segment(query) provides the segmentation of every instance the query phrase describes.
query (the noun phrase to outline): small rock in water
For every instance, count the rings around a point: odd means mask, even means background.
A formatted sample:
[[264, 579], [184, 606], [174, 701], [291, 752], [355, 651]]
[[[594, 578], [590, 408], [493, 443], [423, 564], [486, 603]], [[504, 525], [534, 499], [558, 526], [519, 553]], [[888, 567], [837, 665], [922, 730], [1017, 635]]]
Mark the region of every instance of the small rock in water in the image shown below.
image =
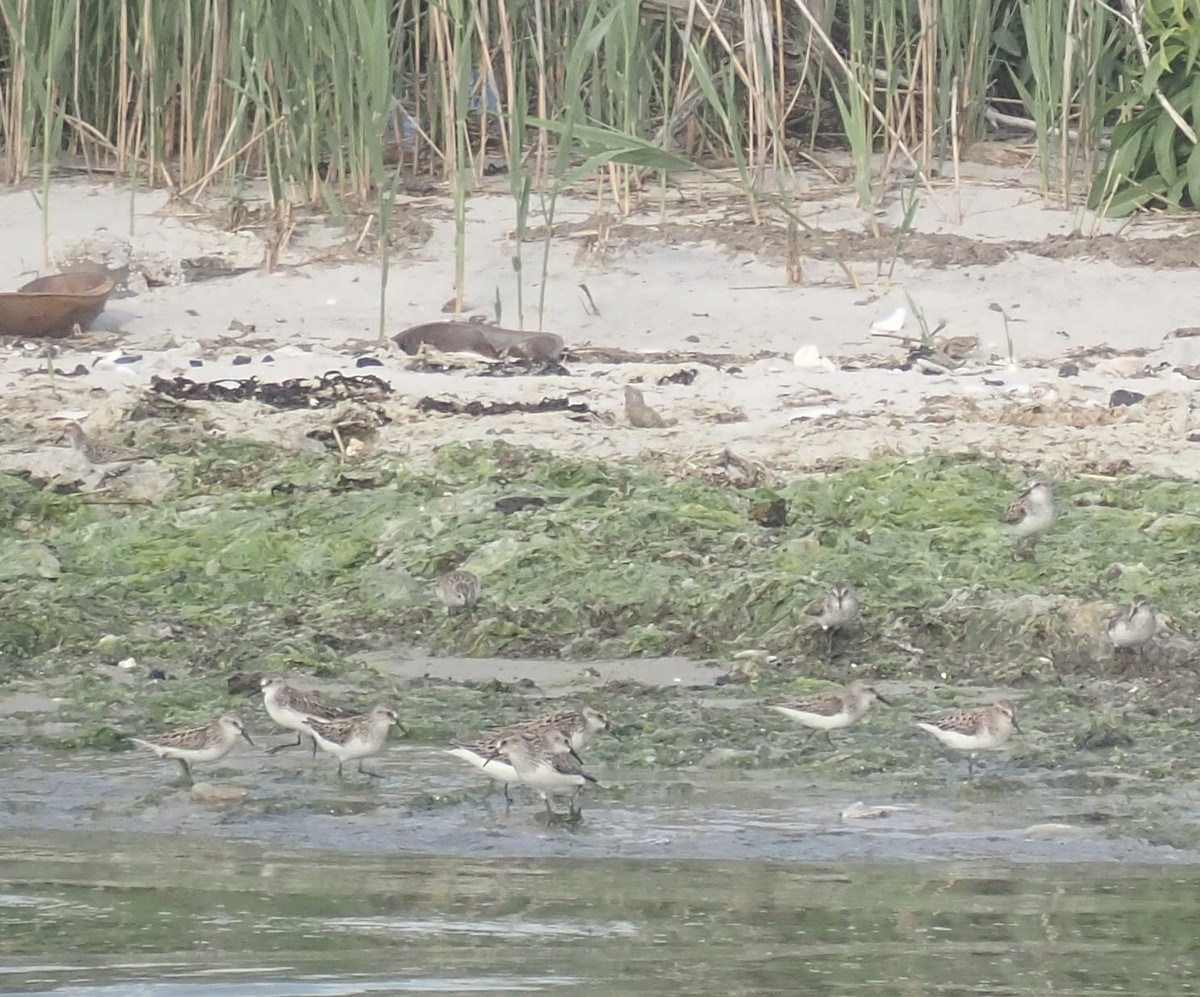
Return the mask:
[[1034, 838], [1056, 838], [1079, 833], [1080, 829], [1064, 823], [1049, 822], [1031, 825], [1022, 832], [1025, 837]]
[[217, 804], [242, 802], [248, 794], [248, 790], [240, 787], [230, 786], [220, 786], [206, 782], [193, 784], [190, 795], [195, 802]]
[[878, 805], [869, 806], [860, 801], [851, 805], [841, 812], [840, 818], [843, 822], [858, 819], [872, 819], [889, 817], [892, 813], [901, 812], [908, 809], [906, 806]]

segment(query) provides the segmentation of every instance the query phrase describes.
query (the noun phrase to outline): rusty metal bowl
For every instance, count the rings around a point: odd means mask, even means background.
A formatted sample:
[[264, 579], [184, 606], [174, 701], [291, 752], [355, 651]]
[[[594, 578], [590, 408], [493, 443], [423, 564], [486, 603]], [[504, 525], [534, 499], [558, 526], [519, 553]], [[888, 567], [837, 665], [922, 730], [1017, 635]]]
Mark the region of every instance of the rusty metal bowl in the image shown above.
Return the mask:
[[84, 330], [102, 312], [115, 285], [113, 279], [102, 273], [74, 272], [56, 274], [40, 278], [21, 287], [17, 292], [0, 292], [0, 336], [35, 338], [62, 338], [70, 335], [75, 325]]

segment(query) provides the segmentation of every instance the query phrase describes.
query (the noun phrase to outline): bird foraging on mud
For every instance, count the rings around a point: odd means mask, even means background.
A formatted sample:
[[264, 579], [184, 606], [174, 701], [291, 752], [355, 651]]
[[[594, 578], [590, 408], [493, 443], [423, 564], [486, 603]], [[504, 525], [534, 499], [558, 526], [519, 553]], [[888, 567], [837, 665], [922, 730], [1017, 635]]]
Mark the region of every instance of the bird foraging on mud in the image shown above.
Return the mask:
[[489, 737], [475, 741], [453, 741], [448, 753], [478, 767], [495, 782], [502, 785], [506, 801], [512, 802], [508, 789], [510, 785], [521, 781], [512, 765], [499, 756], [498, 748], [504, 737], [516, 733], [540, 736], [554, 729], [566, 735], [573, 751], [581, 751], [597, 732], [610, 730], [609, 716], [601, 710], [585, 706], [581, 710], [560, 710], [506, 726], [492, 733]]
[[110, 442], [90, 437], [79, 422], [73, 420], [66, 423], [66, 430], [74, 449], [93, 465], [100, 466], [110, 464], [129, 463], [154, 459], [150, 455], [139, 453]]
[[1027, 489], [1012, 501], [1001, 514], [1000, 521], [1014, 540], [1014, 559], [1032, 558], [1035, 545], [1051, 528], [1057, 517], [1057, 509], [1050, 484], [1044, 477], [1038, 476], [1031, 481]]
[[631, 385], [626, 385], [624, 389], [626, 417], [630, 425], [635, 428], [663, 428], [674, 425], [676, 421], [666, 419], [647, 404], [641, 391]]
[[542, 732], [519, 731], [508, 734], [499, 740], [485, 765], [501, 758], [507, 760], [520, 781], [537, 791], [544, 801], [548, 814], [555, 815], [550, 797], [566, 794], [569, 798], [569, 815], [576, 816], [580, 813], [575, 801], [585, 784], [598, 782], [594, 777], [583, 771], [581, 760], [571, 745], [569, 735], [556, 728], [549, 728]]
[[861, 608], [861, 602], [855, 588], [849, 582], [842, 581], [832, 584], [824, 595], [810, 603], [804, 610], [807, 615], [818, 617], [817, 623], [827, 636], [827, 655], [832, 655], [833, 643], [835, 634], [850, 625], [859, 615]]
[[378, 754], [384, 750], [390, 727], [398, 722], [398, 715], [390, 707], [380, 704], [373, 708], [369, 713], [331, 721], [309, 720], [307, 728], [321, 748], [338, 759], [338, 777], [342, 778], [344, 762], [358, 760], [357, 772], [375, 778], [382, 778], [381, 774], [363, 768], [362, 759]]
[[219, 760], [229, 753], [239, 737], [254, 746], [239, 715], [235, 713], [227, 713], [208, 723], [177, 729], [166, 733], [128, 738], [134, 743], [150, 749], [161, 758], [174, 759], [180, 766], [185, 784], [192, 784], [191, 764]]
[[976, 757], [979, 752], [999, 749], [1007, 742], [1014, 730], [1021, 733], [1017, 723], [1015, 707], [1011, 700], [1006, 698], [989, 705], [927, 718], [917, 722], [917, 727], [933, 735], [945, 746], [955, 751], [966, 754], [968, 761], [968, 779], [972, 776]]
[[444, 574], [438, 579], [437, 588], [439, 599], [449, 612], [458, 609], [465, 609], [472, 614], [482, 594], [482, 585], [478, 577], [469, 571], [462, 569], [457, 569]]
[[1111, 622], [1108, 631], [1109, 639], [1117, 653], [1128, 651], [1139, 655], [1143, 654], [1157, 632], [1158, 622], [1154, 609], [1148, 597], [1140, 595], [1135, 597], [1130, 608]]
[[355, 715], [352, 711], [322, 702], [312, 695], [290, 687], [281, 676], [263, 677], [261, 684], [264, 706], [269, 716], [281, 727], [296, 732], [296, 741], [274, 746], [266, 751], [270, 755], [286, 748], [301, 745], [305, 736], [312, 738], [312, 756], [316, 756], [317, 744], [307, 725], [310, 720], [326, 721], [347, 719]]
[[861, 680], [857, 680], [844, 689], [818, 694], [787, 703], [772, 705], [772, 709], [810, 728], [809, 740], [819, 732], [823, 732], [830, 746], [834, 746], [830, 732], [851, 726], [863, 717], [874, 700], [891, 705], [871, 684]]

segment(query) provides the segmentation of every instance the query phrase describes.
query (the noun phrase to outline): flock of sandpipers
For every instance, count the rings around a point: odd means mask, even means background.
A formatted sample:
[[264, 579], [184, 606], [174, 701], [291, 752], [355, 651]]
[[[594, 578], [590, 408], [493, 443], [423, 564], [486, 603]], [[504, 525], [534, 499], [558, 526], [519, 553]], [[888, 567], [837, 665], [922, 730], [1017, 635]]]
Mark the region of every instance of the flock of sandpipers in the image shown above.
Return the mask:
[[[587, 708], [554, 712], [494, 730], [476, 740], [454, 741], [448, 751], [503, 786], [506, 799], [511, 785], [524, 784], [538, 793], [553, 814], [552, 798], [567, 797], [569, 814], [577, 814], [579, 791], [595, 778], [584, 770], [579, 753], [596, 733], [610, 730], [609, 718], [602, 710]], [[319, 747], [337, 759], [339, 778], [347, 762], [358, 761], [358, 772], [377, 777], [361, 761], [384, 751], [390, 728], [399, 722], [397, 713], [384, 703], [361, 715], [324, 702], [276, 677], [262, 678], [263, 705], [274, 723], [297, 734], [296, 741], [270, 748], [270, 753], [311, 740], [314, 758]], [[1014, 703], [1007, 697], [985, 705], [917, 720], [916, 726], [968, 760], [968, 778], [973, 775], [977, 753], [1001, 749], [1018, 728]], [[228, 713], [206, 724], [130, 739], [179, 764], [189, 783], [192, 764], [222, 759], [241, 737], [253, 744], [238, 714]], [[857, 680], [845, 688], [771, 706], [775, 710], [828, 739], [832, 731], [844, 729], [861, 720], [875, 699], [889, 703], [870, 682]], [[1039, 477], [1003, 511], [1000, 520], [1013, 536], [1016, 557], [1031, 557], [1036, 543], [1053, 525], [1057, 512], [1050, 484]], [[1109, 628], [1109, 637], [1117, 652], [1144, 650], [1157, 632], [1157, 618], [1148, 600], [1140, 596]], [[860, 611], [860, 599], [851, 583], [838, 582], [806, 609], [830, 637], [854, 622]], [[459, 568], [440, 577], [437, 594], [448, 610], [473, 612], [482, 595], [481, 581], [471, 572]]]

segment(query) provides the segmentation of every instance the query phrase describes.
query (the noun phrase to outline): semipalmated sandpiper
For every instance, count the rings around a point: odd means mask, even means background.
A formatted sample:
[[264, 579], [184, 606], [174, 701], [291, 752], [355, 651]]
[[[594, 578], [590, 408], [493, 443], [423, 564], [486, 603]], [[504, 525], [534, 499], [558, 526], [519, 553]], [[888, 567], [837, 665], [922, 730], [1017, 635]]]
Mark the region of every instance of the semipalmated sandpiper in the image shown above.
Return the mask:
[[482, 586], [478, 577], [472, 573], [463, 569], [457, 569], [444, 574], [438, 579], [437, 588], [439, 599], [449, 612], [458, 609], [465, 609], [471, 614], [481, 597]]
[[310, 694], [290, 687], [282, 677], [263, 677], [261, 684], [264, 705], [269, 716], [280, 726], [296, 732], [296, 740], [267, 749], [269, 754], [294, 746], [302, 745], [305, 735], [312, 741], [312, 753], [315, 758], [317, 747], [316, 741], [306, 725], [312, 720], [326, 721], [347, 719], [355, 715], [353, 711], [323, 703]]
[[358, 760], [357, 772], [371, 777], [382, 778], [380, 774], [363, 768], [362, 759], [378, 754], [384, 749], [390, 727], [398, 722], [396, 711], [380, 703], [368, 713], [337, 720], [324, 721], [313, 719], [306, 722], [306, 727], [321, 748], [338, 759], [338, 776], [342, 778], [344, 762]]
[[631, 385], [626, 385], [624, 389], [625, 405], [625, 413], [630, 425], [636, 428], [663, 428], [674, 425], [674, 421], [666, 419], [646, 403], [642, 391]]
[[1057, 517], [1057, 508], [1049, 482], [1039, 475], [1031, 481], [1027, 489], [1009, 504], [999, 518], [1001, 522], [1014, 540], [1014, 558], [1032, 557], [1035, 545], [1052, 527]]
[[1006, 698], [989, 705], [927, 718], [917, 722], [917, 726], [936, 737], [943, 745], [955, 751], [966, 754], [968, 761], [968, 778], [972, 776], [976, 756], [979, 752], [999, 749], [1007, 742], [1014, 730], [1020, 733], [1014, 703]]
[[1109, 638], [1116, 652], [1126, 650], [1139, 654], [1143, 653], [1147, 645], [1153, 640], [1158, 628], [1158, 623], [1154, 608], [1146, 596], [1140, 595], [1135, 597], [1130, 608], [1111, 622], [1108, 631]]
[[129, 738], [134, 743], [150, 749], [160, 758], [170, 758], [179, 763], [186, 784], [192, 783], [191, 765], [197, 762], [207, 762], [219, 760], [229, 753], [240, 736], [254, 746], [239, 715], [235, 713], [227, 713], [209, 722], [160, 734]]
[[831, 585], [825, 594], [808, 605], [804, 610], [807, 615], [819, 617], [817, 621], [820, 627], [827, 635], [827, 653], [832, 655], [834, 636], [857, 618], [861, 608], [861, 602], [855, 589], [850, 583], [842, 581]]
[[89, 463], [99, 466], [118, 463], [127, 463], [154, 459], [148, 455], [136, 452], [113, 443], [88, 436], [81, 424], [75, 421], [70, 421], [65, 426], [73, 446]]
[[576, 751], [582, 750], [596, 733], [610, 729], [609, 717], [603, 711], [589, 707], [578, 710], [557, 711], [501, 728], [486, 738], [476, 741], [454, 741], [448, 753], [474, 765], [503, 787], [506, 800], [511, 801], [508, 787], [520, 780], [511, 764], [496, 756], [497, 746], [506, 735], [513, 733], [541, 734], [550, 729], [556, 729], [567, 735], [572, 748]]
[[545, 803], [548, 813], [555, 814], [549, 798], [561, 795], [569, 796], [569, 814], [577, 814], [576, 800], [584, 785], [589, 782], [596, 783], [596, 779], [582, 770], [582, 763], [572, 746], [568, 735], [555, 728], [548, 728], [539, 734], [527, 731], [512, 732], [502, 737], [494, 749], [493, 758], [504, 758], [509, 762], [520, 781], [538, 792]]
[[864, 716], [875, 699], [890, 705], [889, 701], [879, 693], [873, 685], [861, 680], [857, 680], [844, 689], [810, 696], [800, 700], [774, 705], [770, 708], [812, 729], [808, 739], [823, 731], [829, 744], [833, 746], [830, 732], [851, 726]]

